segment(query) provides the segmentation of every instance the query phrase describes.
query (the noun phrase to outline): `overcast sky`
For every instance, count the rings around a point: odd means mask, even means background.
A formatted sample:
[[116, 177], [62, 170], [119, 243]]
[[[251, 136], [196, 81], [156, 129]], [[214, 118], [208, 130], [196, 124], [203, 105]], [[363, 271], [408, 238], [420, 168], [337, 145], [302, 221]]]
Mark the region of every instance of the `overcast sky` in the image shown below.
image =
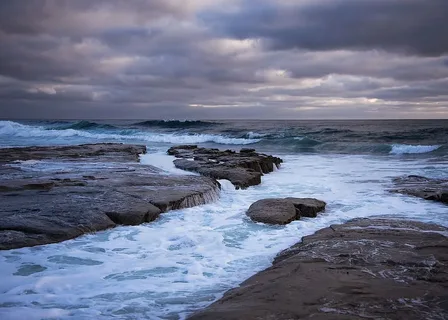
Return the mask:
[[123, 118], [214, 119], [251, 118], [259, 119], [436, 118], [448, 118], [448, 0], [93, 0], [0, 0], [0, 118]]

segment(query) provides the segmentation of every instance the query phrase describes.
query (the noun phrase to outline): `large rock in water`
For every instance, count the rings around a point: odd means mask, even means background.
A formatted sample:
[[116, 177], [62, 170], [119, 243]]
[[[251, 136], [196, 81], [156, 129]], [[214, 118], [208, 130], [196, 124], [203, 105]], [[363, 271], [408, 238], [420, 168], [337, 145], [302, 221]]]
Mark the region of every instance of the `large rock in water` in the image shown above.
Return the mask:
[[246, 213], [253, 221], [265, 223], [270, 224], [287, 224], [292, 221], [297, 219], [296, 209], [292, 202], [286, 201], [283, 199], [264, 199], [255, 202], [251, 205]]
[[[211, 202], [219, 196], [219, 183], [210, 178], [190, 175], [170, 176], [162, 174], [158, 168], [136, 164], [139, 155], [147, 149], [143, 146], [115, 144], [97, 144], [68, 147], [41, 147], [0, 149], [0, 173], [2, 177], [0, 184], [0, 249], [9, 249], [63, 241], [88, 233], [113, 227], [117, 225], [135, 225], [154, 220], [163, 212], [174, 209], [184, 208]], [[41, 161], [24, 162], [18, 163], [13, 160], [31, 160], [34, 156]]]
[[212, 320], [313, 319], [326, 320], [341, 319], [405, 319], [409, 320], [432, 319], [448, 319], [448, 229], [440, 226], [409, 221], [374, 219], [356, 219], [345, 224], [332, 226], [321, 230], [310, 236], [304, 237], [302, 241], [281, 253], [276, 259], [271, 267], [257, 274], [244, 282], [237, 288], [230, 290], [220, 299], [202, 311], [190, 316], [190, 320]]
[[257, 201], [250, 206], [246, 213], [253, 221], [271, 224], [287, 224], [302, 217], [316, 217], [318, 212], [325, 210], [326, 202], [312, 198], [289, 198], [279, 199], [273, 198], [271, 199], [263, 199]]
[[397, 187], [390, 191], [400, 193], [422, 198], [426, 200], [431, 200], [440, 202], [448, 204], [448, 179], [433, 179], [420, 176], [413, 175], [409, 175], [409, 176], [394, 178], [394, 185]]
[[203, 175], [217, 179], [224, 179], [228, 180], [238, 189], [260, 184], [262, 175], [271, 172], [282, 164], [282, 159], [268, 155], [256, 153], [254, 149], [241, 149], [239, 153], [231, 150], [222, 151], [218, 149], [200, 148], [195, 145], [183, 145], [170, 148], [167, 153], [180, 159], [174, 160], [174, 165], [178, 168], [189, 171], [197, 172]]

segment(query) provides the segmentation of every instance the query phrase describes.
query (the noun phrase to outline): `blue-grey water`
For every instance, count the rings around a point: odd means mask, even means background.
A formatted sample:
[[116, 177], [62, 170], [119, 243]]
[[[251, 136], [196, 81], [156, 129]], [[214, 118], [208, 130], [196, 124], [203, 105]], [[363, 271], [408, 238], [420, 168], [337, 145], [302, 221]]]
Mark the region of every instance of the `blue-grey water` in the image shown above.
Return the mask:
[[[186, 174], [172, 166], [172, 158], [164, 154], [171, 145], [194, 144], [225, 149], [254, 148], [260, 151], [281, 156], [285, 162], [279, 170], [263, 177], [263, 184], [244, 190], [236, 190], [224, 180], [221, 196], [217, 202], [193, 208], [173, 211], [162, 215], [156, 222], [134, 227], [120, 227], [56, 244], [0, 252], [0, 319], [180, 319], [220, 297], [224, 292], [258, 271], [268, 267], [276, 253], [299, 241], [301, 237], [333, 223], [340, 223], [356, 217], [383, 216], [400, 217], [448, 225], [448, 211], [444, 205], [407, 196], [387, 192], [393, 177], [414, 174], [437, 178], [448, 178], [448, 120], [328, 121], [227, 121], [63, 120], [20, 121], [0, 120], [0, 147], [111, 142], [138, 143], [147, 145], [149, 153], [141, 156], [141, 165], [151, 164], [160, 167], [168, 174]], [[251, 222], [245, 215], [246, 208], [257, 199], [278, 196], [316, 197], [328, 201], [327, 211], [317, 218], [296, 221], [286, 226], [268, 226]], [[27, 170], [57, 171], [64, 167], [63, 161], [44, 160], [18, 162], [11, 165]]]

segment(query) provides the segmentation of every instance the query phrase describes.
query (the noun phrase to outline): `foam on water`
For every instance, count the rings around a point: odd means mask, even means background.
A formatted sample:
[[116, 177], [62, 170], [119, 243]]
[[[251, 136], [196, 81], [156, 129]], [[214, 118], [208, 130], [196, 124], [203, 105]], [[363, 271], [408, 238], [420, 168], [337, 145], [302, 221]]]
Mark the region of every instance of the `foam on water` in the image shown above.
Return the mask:
[[251, 144], [259, 142], [259, 139], [234, 138], [220, 135], [206, 134], [190, 134], [168, 133], [160, 133], [130, 129], [122, 130], [107, 130], [101, 133], [82, 130], [70, 129], [61, 130], [44, 128], [44, 127], [25, 125], [11, 121], [0, 121], [0, 138], [2, 135], [5, 139], [13, 137], [26, 138], [45, 138], [60, 139], [65, 142], [67, 138], [82, 138], [90, 140], [109, 141], [115, 140], [122, 141], [135, 141], [159, 143], [193, 144], [211, 142], [218, 144], [241, 145]]
[[151, 165], [163, 170], [166, 174], [187, 175], [199, 175], [199, 174], [192, 172], [179, 169], [174, 166], [173, 160], [176, 159], [174, 156], [167, 155], [166, 152], [158, 152], [156, 153], [149, 153], [140, 155], [140, 163], [146, 165]]
[[255, 139], [265, 137], [269, 134], [267, 134], [259, 133], [250, 131], [246, 134], [247, 138], [251, 139]]
[[440, 148], [442, 146], [438, 145], [415, 145], [397, 144], [393, 144], [390, 153], [393, 154], [413, 154], [428, 153], [436, 150]]
[[[435, 169], [422, 160], [407, 160], [352, 156], [301, 155], [284, 157], [285, 162], [279, 171], [263, 176], [263, 184], [244, 190], [236, 190], [224, 180], [220, 199], [214, 203], [192, 208], [168, 212], [152, 223], [131, 227], [120, 227], [56, 244], [0, 252], [0, 267], [2, 274], [0, 285], [0, 318], [7, 319], [18, 315], [24, 319], [56, 318], [61, 319], [109, 319], [114, 316], [123, 319], [169, 319], [184, 318], [188, 313], [205, 306], [221, 296], [225, 290], [235, 286], [258, 271], [268, 267], [277, 253], [298, 241], [303, 236], [334, 223], [344, 222], [352, 218], [380, 215], [408, 218], [448, 225], [448, 213], [443, 205], [406, 196], [387, 192], [392, 177], [403, 174], [416, 174], [435, 177], [440, 167]], [[283, 226], [270, 226], [252, 222], [244, 214], [251, 203], [263, 197], [314, 197], [325, 200], [328, 204], [326, 212], [314, 219], [308, 218]], [[166, 160], [146, 157], [147, 164], [157, 165]], [[443, 169], [448, 169], [445, 162]]]

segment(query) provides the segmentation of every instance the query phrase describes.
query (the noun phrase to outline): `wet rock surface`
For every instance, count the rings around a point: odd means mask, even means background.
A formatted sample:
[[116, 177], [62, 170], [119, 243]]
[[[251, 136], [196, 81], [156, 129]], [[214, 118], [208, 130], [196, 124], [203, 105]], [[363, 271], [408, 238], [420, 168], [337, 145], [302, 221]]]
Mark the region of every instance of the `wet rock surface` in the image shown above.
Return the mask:
[[440, 202], [448, 204], [448, 179], [433, 179], [415, 175], [410, 175], [408, 176], [395, 178], [393, 181], [396, 187], [390, 191], [394, 192], [401, 193], [425, 199], [426, 200], [431, 200]]
[[228, 291], [223, 297], [204, 310], [192, 315], [189, 319], [341, 319], [448, 319], [448, 229], [440, 226], [402, 220], [370, 219], [356, 219], [347, 223], [323, 229], [310, 236], [304, 237], [302, 241], [279, 254], [271, 267], [246, 280], [238, 288]]
[[222, 151], [218, 149], [201, 148], [195, 145], [183, 145], [170, 148], [167, 153], [174, 156], [179, 159], [174, 160], [174, 163], [177, 168], [189, 171], [197, 172], [202, 175], [218, 179], [224, 179], [228, 180], [238, 189], [260, 184], [262, 175], [273, 171], [281, 165], [282, 159], [268, 155], [256, 153], [254, 149], [241, 149], [240, 152], [229, 150]]
[[[214, 201], [219, 195], [219, 183], [212, 179], [200, 176], [188, 175], [182, 176], [164, 175], [156, 167], [140, 165], [136, 162], [138, 155], [147, 149], [143, 146], [112, 144], [98, 144], [68, 147], [43, 147], [0, 149], [2, 155], [6, 155], [0, 164], [0, 249], [9, 249], [58, 242], [76, 237], [86, 233], [102, 230], [119, 225], [135, 225], [155, 220], [161, 213], [169, 210], [190, 207]], [[56, 157], [52, 152], [56, 150]], [[67, 156], [63, 157], [66, 150]]]
[[280, 199], [274, 198], [268, 199], [264, 199], [257, 201], [251, 205], [246, 213], [253, 221], [271, 224], [287, 224], [295, 220], [298, 220], [302, 217], [316, 217], [318, 213], [325, 210], [326, 202], [312, 198], [294, 198], [290, 197], [288, 198]]
[[56, 159], [60, 158], [65, 159], [69, 159], [101, 157], [101, 161], [111, 161], [115, 162], [132, 161], [137, 161], [139, 158], [139, 154], [142, 154], [146, 152], [146, 147], [142, 145], [134, 145], [115, 143], [101, 143], [99, 144], [90, 144], [66, 146], [41, 146], [9, 148], [0, 148], [0, 163], [6, 163], [14, 161], [39, 160], [44, 159]]

